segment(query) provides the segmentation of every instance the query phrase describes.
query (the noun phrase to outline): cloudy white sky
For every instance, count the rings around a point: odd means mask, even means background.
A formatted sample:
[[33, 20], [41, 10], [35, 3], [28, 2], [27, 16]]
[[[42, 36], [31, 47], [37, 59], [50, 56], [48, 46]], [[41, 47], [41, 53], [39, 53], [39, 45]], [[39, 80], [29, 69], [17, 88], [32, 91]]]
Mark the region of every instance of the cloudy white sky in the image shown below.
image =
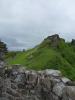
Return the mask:
[[72, 40], [70, 39], [75, 38], [75, 0], [0, 0], [0, 39], [6, 42], [7, 43], [10, 50], [17, 50], [25, 48], [26, 49], [33, 47], [37, 44], [40, 43], [43, 39], [49, 35], [56, 33], [60, 33], [60, 36], [65, 38], [67, 40]]

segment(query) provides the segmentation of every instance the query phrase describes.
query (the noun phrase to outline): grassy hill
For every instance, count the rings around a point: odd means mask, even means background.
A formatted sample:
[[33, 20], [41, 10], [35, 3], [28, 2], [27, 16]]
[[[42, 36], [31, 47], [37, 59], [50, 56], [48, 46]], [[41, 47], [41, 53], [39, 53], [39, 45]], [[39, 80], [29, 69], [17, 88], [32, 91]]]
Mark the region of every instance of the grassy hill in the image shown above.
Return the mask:
[[74, 45], [75, 41], [74, 40], [70, 43], [66, 43], [64, 39], [60, 38], [56, 33], [55, 35], [47, 37], [42, 43], [34, 48], [24, 52], [10, 52], [7, 56], [6, 58], [8, 59], [6, 60], [8, 63], [9, 64], [20, 64], [24, 65], [28, 68], [34, 69], [37, 70], [50, 69], [48, 68], [54, 69], [62, 70], [61, 71], [65, 76], [69, 77], [69, 78], [74, 80], [75, 78], [75, 43]]

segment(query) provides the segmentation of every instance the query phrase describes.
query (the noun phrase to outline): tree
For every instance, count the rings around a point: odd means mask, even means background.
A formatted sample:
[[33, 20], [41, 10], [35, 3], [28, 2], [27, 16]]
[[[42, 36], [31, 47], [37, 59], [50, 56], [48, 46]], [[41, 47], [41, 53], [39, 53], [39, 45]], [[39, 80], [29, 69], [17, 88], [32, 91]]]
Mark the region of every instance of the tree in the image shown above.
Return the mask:
[[7, 45], [3, 42], [0, 40], [0, 59], [3, 59], [4, 55], [6, 54], [8, 50], [7, 49]]

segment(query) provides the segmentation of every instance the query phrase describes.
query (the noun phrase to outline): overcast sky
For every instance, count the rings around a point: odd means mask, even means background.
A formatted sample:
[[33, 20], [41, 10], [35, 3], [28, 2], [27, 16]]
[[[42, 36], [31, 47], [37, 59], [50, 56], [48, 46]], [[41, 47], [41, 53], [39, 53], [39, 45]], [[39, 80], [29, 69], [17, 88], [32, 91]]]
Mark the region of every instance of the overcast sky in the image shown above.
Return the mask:
[[10, 50], [17, 50], [25, 48], [26, 49], [33, 47], [39, 43], [46, 37], [55, 33], [59, 33], [61, 37], [64, 37], [67, 41], [73, 39], [71, 38], [75, 38], [75, 0], [0, 0], [0, 39], [6, 42]]

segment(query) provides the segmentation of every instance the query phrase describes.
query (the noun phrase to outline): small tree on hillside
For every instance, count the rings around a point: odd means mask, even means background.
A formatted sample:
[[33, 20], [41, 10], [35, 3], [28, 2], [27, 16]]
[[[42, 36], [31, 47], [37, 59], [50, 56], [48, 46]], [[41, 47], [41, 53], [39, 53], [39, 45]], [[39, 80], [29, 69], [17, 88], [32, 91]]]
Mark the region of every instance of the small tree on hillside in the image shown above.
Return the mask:
[[0, 59], [2, 59], [7, 52], [8, 51], [7, 48], [6, 44], [0, 40]]

